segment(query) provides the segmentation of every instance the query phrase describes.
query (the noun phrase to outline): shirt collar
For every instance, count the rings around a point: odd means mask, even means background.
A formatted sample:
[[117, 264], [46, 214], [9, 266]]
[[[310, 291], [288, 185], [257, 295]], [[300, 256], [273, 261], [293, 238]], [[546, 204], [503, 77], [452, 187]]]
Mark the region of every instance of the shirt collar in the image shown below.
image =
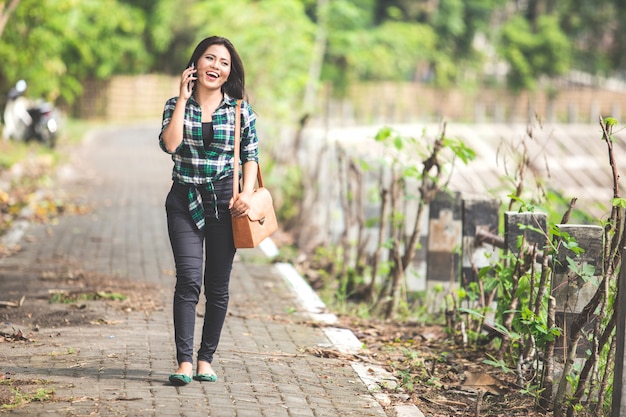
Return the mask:
[[236, 106], [237, 102], [237, 99], [229, 96], [228, 94], [224, 93], [224, 102], [232, 106]]
[[[222, 102], [219, 107], [221, 107], [222, 103], [226, 103], [227, 104], [231, 106], [236, 106], [237, 102], [237, 99], [233, 97], [230, 97], [228, 94], [224, 93]], [[195, 96], [191, 95], [190, 100], [192, 100], [192, 102], [196, 107], [200, 107], [199, 103], [195, 100]]]

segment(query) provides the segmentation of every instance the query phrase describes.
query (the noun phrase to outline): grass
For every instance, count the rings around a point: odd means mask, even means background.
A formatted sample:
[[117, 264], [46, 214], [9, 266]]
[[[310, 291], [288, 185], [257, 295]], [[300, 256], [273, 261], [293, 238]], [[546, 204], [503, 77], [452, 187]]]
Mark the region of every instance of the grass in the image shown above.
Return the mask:
[[101, 291], [97, 291], [95, 292], [74, 293], [58, 292], [52, 294], [49, 300], [50, 303], [70, 304], [79, 301], [96, 301], [100, 300], [121, 301], [125, 300], [129, 297], [121, 293]]
[[6, 141], [0, 140], [0, 169], [8, 169], [17, 163], [24, 160], [35, 152], [35, 153], [39, 153], [43, 148], [34, 144], [10, 141]]
[[68, 347], [64, 352], [60, 352], [56, 351], [50, 352], [49, 355], [53, 357], [62, 356], [73, 355], [78, 353], [78, 350], [74, 348], [70, 347]]
[[79, 144], [90, 129], [104, 125], [99, 121], [94, 121], [71, 119], [67, 119], [62, 123], [57, 148], [51, 149], [44, 145], [35, 141], [25, 142], [10, 140], [4, 140], [0, 139], [0, 170], [10, 168], [17, 163], [34, 156], [50, 156], [56, 162], [63, 158], [62, 154], [58, 149], [59, 147]]
[[0, 409], [5, 410], [11, 410], [19, 408], [33, 402], [45, 402], [52, 401], [55, 392], [54, 388], [45, 387], [53, 383], [50, 381], [37, 379], [35, 380], [19, 380], [8, 378], [0, 381]]

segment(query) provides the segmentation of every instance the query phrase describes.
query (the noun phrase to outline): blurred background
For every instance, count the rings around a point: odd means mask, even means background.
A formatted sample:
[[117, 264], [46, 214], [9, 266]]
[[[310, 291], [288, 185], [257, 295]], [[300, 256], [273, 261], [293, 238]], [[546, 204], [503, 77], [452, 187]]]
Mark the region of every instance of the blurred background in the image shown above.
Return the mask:
[[27, 80], [29, 96], [46, 98], [74, 118], [129, 119], [160, 117], [164, 100], [177, 93], [178, 78], [198, 40], [215, 33], [230, 38], [243, 57], [251, 101], [267, 125], [298, 126], [300, 122], [341, 124], [435, 120], [444, 117], [456, 122], [525, 121], [530, 108], [547, 120], [562, 122], [595, 122], [597, 113], [609, 113], [619, 117], [623, 104], [626, 40], [621, 34], [626, 24], [626, 2], [620, 0], [179, 0], [13, 0], [0, 2], [0, 92], [5, 94], [21, 79]]

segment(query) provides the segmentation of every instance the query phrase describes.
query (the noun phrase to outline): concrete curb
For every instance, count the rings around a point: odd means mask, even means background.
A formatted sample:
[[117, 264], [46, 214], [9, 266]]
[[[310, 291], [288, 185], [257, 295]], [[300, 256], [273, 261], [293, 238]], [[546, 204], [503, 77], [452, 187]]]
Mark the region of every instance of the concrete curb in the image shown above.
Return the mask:
[[[361, 351], [362, 344], [351, 330], [340, 328], [330, 327], [338, 321], [336, 316], [328, 311], [327, 307], [306, 281], [290, 263], [276, 263], [275, 266], [281, 275], [297, 296], [303, 310], [314, 321], [328, 325], [322, 329], [324, 333], [338, 351], [348, 354], [355, 354]], [[387, 394], [381, 391], [381, 387], [390, 388], [395, 388], [398, 384], [394, 376], [381, 367], [374, 365], [365, 365], [360, 362], [351, 362], [351, 366], [376, 400], [384, 407], [389, 407], [392, 403], [392, 398]], [[392, 406], [396, 417], [425, 417], [416, 405], [409, 404]]]

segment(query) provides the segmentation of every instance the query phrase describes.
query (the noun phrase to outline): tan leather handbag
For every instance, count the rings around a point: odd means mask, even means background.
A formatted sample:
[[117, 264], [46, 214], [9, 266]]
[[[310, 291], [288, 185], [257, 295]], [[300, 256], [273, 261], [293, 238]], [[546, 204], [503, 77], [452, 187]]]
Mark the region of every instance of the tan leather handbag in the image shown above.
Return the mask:
[[[232, 225], [235, 248], [255, 248], [259, 243], [272, 234], [278, 229], [278, 225], [273, 204], [273, 199], [268, 189], [263, 186], [263, 180], [260, 165], [258, 165], [257, 176], [258, 187], [254, 190], [251, 200], [248, 215], [238, 217], [232, 216]], [[239, 173], [240, 151], [241, 129], [241, 100], [237, 100], [237, 105], [235, 126], [234, 165], [233, 193], [234, 201], [237, 200], [239, 193]]]

